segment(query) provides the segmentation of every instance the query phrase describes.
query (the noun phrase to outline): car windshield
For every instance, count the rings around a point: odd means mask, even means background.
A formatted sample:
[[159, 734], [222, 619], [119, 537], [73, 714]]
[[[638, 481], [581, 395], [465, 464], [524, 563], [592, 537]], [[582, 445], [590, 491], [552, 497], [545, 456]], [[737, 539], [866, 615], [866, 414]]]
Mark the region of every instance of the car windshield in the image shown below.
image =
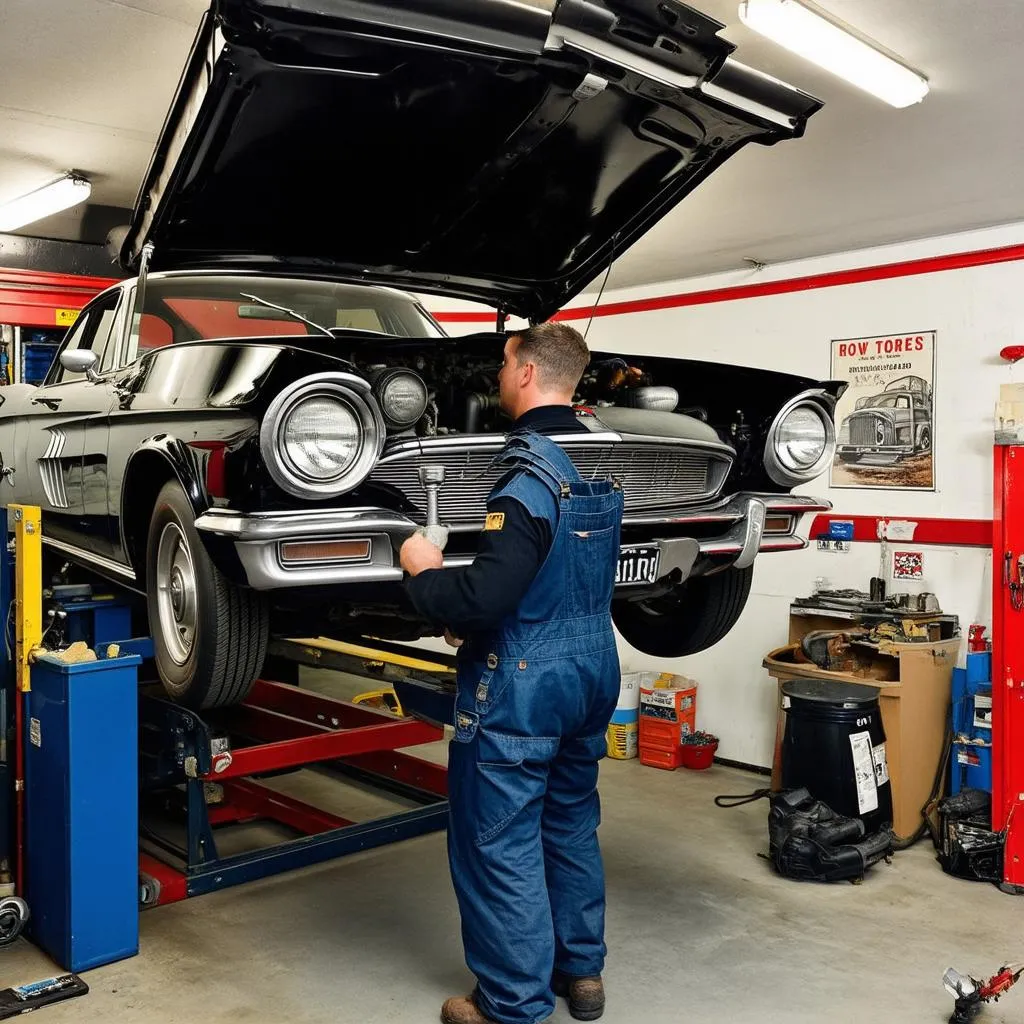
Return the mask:
[[325, 339], [324, 329], [339, 338], [353, 331], [368, 332], [397, 337], [439, 337], [443, 334], [413, 298], [389, 289], [296, 278], [225, 274], [166, 276], [152, 275], [146, 282], [142, 318], [137, 322], [140, 350], [188, 341], [279, 336], [317, 335]]
[[867, 406], [873, 408], [896, 408], [900, 407], [905, 408], [909, 406], [908, 398], [903, 395], [889, 395], [872, 398], [868, 401]]

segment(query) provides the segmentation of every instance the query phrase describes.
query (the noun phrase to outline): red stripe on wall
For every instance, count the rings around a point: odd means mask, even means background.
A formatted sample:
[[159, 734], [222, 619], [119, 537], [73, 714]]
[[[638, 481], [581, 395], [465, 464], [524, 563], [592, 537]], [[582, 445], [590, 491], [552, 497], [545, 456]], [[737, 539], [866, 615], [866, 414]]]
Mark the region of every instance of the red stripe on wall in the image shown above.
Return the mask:
[[880, 522], [907, 521], [916, 523], [913, 539], [909, 541], [888, 541], [890, 545], [896, 544], [915, 545], [944, 545], [960, 547], [976, 547], [991, 548], [993, 540], [993, 524], [991, 520], [924, 518], [909, 516], [847, 516], [836, 513], [818, 514], [812, 524], [809, 536], [813, 539], [828, 534], [831, 522], [854, 522], [854, 541], [879, 543], [878, 527]]
[[[724, 302], [913, 276], [1024, 260], [1024, 243], [1004, 247], [918, 259], [750, 285], [743, 285], [611, 303], [597, 307], [573, 307], [561, 310], [552, 318], [558, 320], [587, 319], [592, 315], [599, 317]], [[470, 312], [433, 313], [440, 322], [494, 323], [494, 314]]]

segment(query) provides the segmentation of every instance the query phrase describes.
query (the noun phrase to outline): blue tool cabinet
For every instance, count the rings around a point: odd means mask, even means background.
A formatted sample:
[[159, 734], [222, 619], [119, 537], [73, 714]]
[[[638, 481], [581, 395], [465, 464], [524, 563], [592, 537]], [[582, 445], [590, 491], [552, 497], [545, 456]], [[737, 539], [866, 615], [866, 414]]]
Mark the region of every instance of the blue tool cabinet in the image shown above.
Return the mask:
[[30, 937], [67, 971], [85, 971], [138, 953], [138, 666], [142, 660], [136, 655], [67, 665], [45, 654], [31, 668], [31, 691], [25, 695], [26, 847], [26, 896], [32, 911], [28, 928]]
[[992, 791], [992, 730], [991, 713], [992, 705], [991, 652], [972, 652], [967, 655], [966, 668], [953, 670], [953, 728], [954, 740], [951, 759], [950, 791], [953, 795], [965, 788]]

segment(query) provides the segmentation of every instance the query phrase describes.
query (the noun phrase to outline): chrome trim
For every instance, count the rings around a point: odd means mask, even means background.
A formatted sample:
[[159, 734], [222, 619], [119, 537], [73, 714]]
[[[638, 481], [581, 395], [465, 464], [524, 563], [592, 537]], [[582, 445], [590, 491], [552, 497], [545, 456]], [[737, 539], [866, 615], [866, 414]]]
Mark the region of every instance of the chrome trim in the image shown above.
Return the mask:
[[[416, 439], [395, 440], [386, 445], [378, 464], [412, 457], [429, 455], [432, 451], [439, 450], [444, 452], [462, 450], [473, 451], [492, 449], [497, 452], [503, 449], [507, 442], [507, 436], [499, 434], [466, 434], [462, 435], [450, 435]], [[592, 430], [587, 433], [577, 432], [546, 435], [558, 444], [588, 445], [628, 442], [681, 446], [705, 449], [727, 458], [731, 464], [736, 458], [735, 450], [725, 443], [699, 439], [618, 432], [606, 428], [601, 430]]]
[[[418, 528], [416, 523], [403, 515], [373, 506], [347, 509], [299, 510], [245, 514], [229, 509], [211, 508], [196, 519], [195, 524], [200, 533], [232, 539], [250, 587], [260, 590], [318, 585], [338, 585], [368, 582], [399, 582], [405, 577], [394, 554], [401, 542]], [[807, 546], [805, 541], [791, 534], [763, 535], [764, 518], [774, 510], [797, 516], [804, 512], [827, 511], [832, 505], [817, 498], [787, 495], [739, 494], [723, 502], [718, 513], [702, 511], [690, 518], [685, 515], [661, 518], [651, 525], [678, 526], [693, 523], [721, 522], [727, 529], [722, 536], [700, 540], [683, 536], [636, 541], [661, 548], [663, 576], [678, 568], [686, 579], [699, 559], [736, 556], [735, 564], [740, 568], [759, 551], [796, 550]], [[369, 537], [372, 546], [369, 563], [347, 564], [343, 561], [313, 565], [282, 565], [279, 545], [284, 541], [314, 538], [326, 541], [354, 536]], [[473, 556], [455, 555], [444, 558], [444, 568], [471, 565]]]
[[690, 576], [693, 566], [700, 555], [700, 545], [694, 538], [673, 538], [656, 541], [656, 546], [660, 549], [659, 578], [666, 576], [678, 569], [684, 581]]
[[745, 569], [752, 565], [756, 556], [760, 550], [763, 536], [766, 516], [766, 505], [757, 499], [750, 499], [747, 504], [747, 511], [743, 544], [740, 552], [734, 564], [737, 569]]
[[66, 433], [61, 428], [49, 428], [51, 436], [44, 454], [38, 461], [39, 472], [45, 495], [52, 507], [62, 509], [68, 508], [69, 504], [62, 470], [61, 457], [67, 441]]
[[[379, 463], [405, 458], [426, 455], [435, 450], [444, 451], [465, 449], [469, 451], [489, 448], [499, 451], [508, 443], [506, 434], [482, 434], [443, 435], [432, 437], [391, 441], [385, 447]], [[609, 429], [587, 433], [575, 432], [564, 434], [552, 434], [548, 437], [557, 443], [573, 442], [596, 443], [609, 443], [623, 440], [622, 435]]]
[[341, 510], [309, 510], [266, 513], [243, 514], [228, 510], [209, 509], [195, 520], [196, 530], [245, 542], [275, 542], [313, 537], [326, 539], [331, 534], [352, 532], [367, 533], [413, 533], [417, 524], [400, 514], [377, 508], [357, 508]]
[[135, 571], [130, 567], [101, 555], [90, 552], [75, 545], [44, 535], [41, 539], [43, 543], [73, 557], [77, 560], [93, 565], [103, 570], [133, 582], [137, 579]]
[[[788, 401], [780, 410], [774, 419], [766, 437], [763, 460], [768, 475], [780, 486], [790, 487], [809, 482], [822, 474], [835, 457], [836, 437], [835, 425], [830, 404], [832, 396], [820, 389], [812, 389], [801, 393]], [[799, 406], [808, 406], [820, 417], [825, 429], [825, 444], [822, 454], [817, 461], [805, 470], [797, 471], [783, 465], [778, 455], [776, 445], [778, 431], [784, 419]]]
[[[284, 491], [302, 499], [313, 499], [338, 496], [352, 490], [364, 481], [377, 463], [386, 437], [385, 423], [368, 381], [354, 374], [343, 372], [329, 372], [309, 375], [294, 382], [276, 395], [264, 415], [260, 428], [260, 452], [272, 480]], [[353, 463], [330, 480], [322, 480], [304, 476], [287, 459], [278, 432], [285, 415], [304, 399], [323, 392], [350, 406], [360, 424], [361, 444]]]

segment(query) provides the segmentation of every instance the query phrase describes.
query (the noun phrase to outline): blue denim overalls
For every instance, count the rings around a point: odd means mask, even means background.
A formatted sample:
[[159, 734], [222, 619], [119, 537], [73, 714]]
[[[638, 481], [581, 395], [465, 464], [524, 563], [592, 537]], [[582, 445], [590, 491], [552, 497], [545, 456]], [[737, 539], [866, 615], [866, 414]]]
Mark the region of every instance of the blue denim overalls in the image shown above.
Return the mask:
[[503, 1024], [533, 1024], [550, 1016], [555, 1005], [550, 985], [553, 968], [572, 976], [593, 976], [603, 970], [605, 898], [603, 868], [596, 832], [599, 821], [598, 760], [606, 754], [605, 734], [620, 691], [620, 669], [610, 614], [623, 510], [622, 490], [608, 481], [583, 481], [568, 456], [549, 438], [526, 432], [511, 435], [499, 462], [512, 468], [491, 494], [515, 497], [535, 516], [549, 519], [553, 538], [549, 554], [515, 614], [492, 633], [468, 638], [459, 652], [455, 734], [449, 753], [450, 823], [448, 841], [451, 872], [459, 904], [467, 965], [477, 979], [476, 1003], [484, 1016]]

